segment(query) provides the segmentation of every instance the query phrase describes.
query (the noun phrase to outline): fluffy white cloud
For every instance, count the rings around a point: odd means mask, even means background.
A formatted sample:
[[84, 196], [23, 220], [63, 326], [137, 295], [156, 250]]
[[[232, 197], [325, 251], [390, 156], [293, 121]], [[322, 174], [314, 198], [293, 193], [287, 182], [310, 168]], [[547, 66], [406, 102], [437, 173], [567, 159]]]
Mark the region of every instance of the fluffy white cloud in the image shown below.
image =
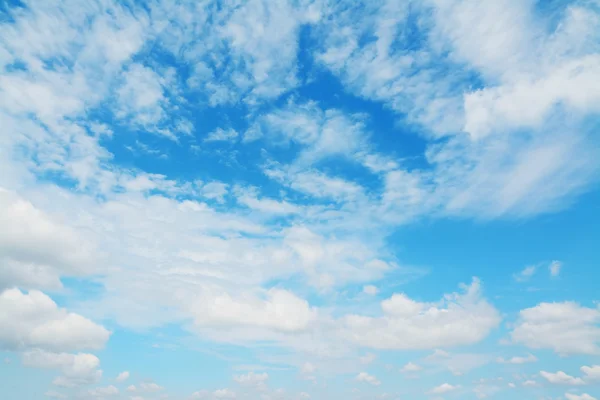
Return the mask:
[[585, 374], [585, 380], [599, 380], [600, 378], [600, 365], [594, 365], [592, 366], [585, 366], [581, 367], [581, 371]]
[[360, 372], [356, 377], [355, 379], [360, 382], [364, 382], [374, 386], [378, 386], [382, 383], [376, 377], [366, 372]]
[[53, 382], [56, 386], [71, 387], [89, 384], [98, 382], [102, 376], [102, 371], [98, 369], [100, 361], [97, 357], [91, 354], [79, 353], [80, 354], [57, 353], [53, 353], [40, 350], [31, 350], [23, 353], [22, 357], [23, 365], [36, 368], [57, 369], [61, 371], [62, 375], [56, 378]]
[[600, 309], [594, 308], [588, 308], [572, 302], [564, 302], [562, 303], [542, 303], [536, 306], [521, 311], [516, 325], [511, 333], [511, 337], [514, 342], [521, 343], [531, 348], [538, 349], [549, 348], [562, 355], [575, 354], [600, 354]]
[[[130, 65], [123, 74], [123, 83], [117, 90], [117, 95], [118, 101], [116, 115], [122, 119], [126, 119], [129, 123], [142, 129], [155, 129], [162, 119], [166, 118], [166, 112], [165, 108], [167, 100], [163, 93], [163, 82], [166, 81], [152, 69], [137, 63]], [[168, 137], [173, 135], [169, 132], [165, 132]]]
[[59, 399], [67, 399], [67, 396], [64, 394], [53, 390], [49, 390], [44, 393], [45, 396], [50, 398]]
[[379, 289], [376, 286], [372, 285], [367, 285], [363, 287], [363, 292], [366, 294], [373, 296], [378, 294], [379, 293]]
[[32, 290], [26, 294], [17, 289], [10, 289], [0, 293], [0, 325], [4, 326], [0, 334], [0, 345], [6, 349], [17, 350], [26, 350], [30, 348], [39, 348], [51, 351], [63, 351], [87, 349], [98, 349], [102, 348], [110, 336], [110, 332], [103, 327], [80, 315], [68, 312], [64, 309], [58, 307], [51, 298], [38, 291]]
[[476, 137], [489, 134], [492, 129], [530, 127], [538, 128], [553, 106], [560, 105], [571, 108], [576, 112], [588, 113], [600, 111], [597, 105], [600, 99], [600, 87], [595, 78], [600, 72], [600, 58], [596, 55], [591, 55], [574, 60], [570, 60], [550, 71], [544, 77], [531, 80], [525, 80], [497, 88], [486, 89], [465, 95], [465, 110], [466, 114], [465, 131]]
[[400, 372], [405, 373], [413, 373], [418, 372], [422, 370], [422, 367], [418, 365], [411, 362], [409, 362], [401, 368]]
[[377, 357], [375, 354], [371, 353], [368, 353], [363, 356], [360, 357], [359, 360], [361, 363], [366, 365], [370, 364], [374, 361], [375, 361]]
[[553, 384], [570, 385], [582, 385], [585, 383], [582, 379], [577, 377], [573, 377], [561, 371], [555, 372], [557, 373], [552, 373], [544, 371], [540, 371], [540, 375], [549, 382]]
[[93, 389], [88, 390], [88, 395], [92, 397], [98, 397], [102, 398], [106, 397], [115, 396], [119, 394], [119, 390], [115, 386], [109, 385], [111, 386], [104, 387], [100, 387]]
[[488, 364], [492, 359], [489, 355], [478, 353], [451, 353], [439, 350], [435, 350], [434, 353], [423, 359], [423, 363], [427, 364], [434, 368], [447, 370], [457, 376], [463, 375], [472, 370]]
[[538, 361], [537, 357], [531, 354], [530, 354], [525, 357], [516, 356], [509, 359], [499, 358], [497, 360], [498, 363], [507, 364], [513, 364], [517, 365], [536, 362]]
[[[319, 3], [253, 0], [247, 3], [214, 7], [200, 3], [155, 2], [143, 8], [80, 1], [31, 3], [0, 28], [0, 65], [25, 64], [25, 68], [8, 68], [0, 79], [1, 183], [20, 192], [0, 192], [0, 226], [17, 227], [23, 231], [0, 230], [0, 288], [60, 288], [60, 276], [86, 274], [97, 258], [85, 236], [89, 232], [107, 254], [100, 279], [107, 289], [100, 299], [76, 305], [87, 314], [112, 319], [125, 326], [144, 327], [193, 320], [196, 332], [222, 341], [273, 341], [286, 345], [329, 350], [360, 345], [375, 348], [413, 349], [470, 344], [482, 339], [501, 321], [498, 312], [480, 295], [478, 282], [437, 302], [419, 301], [399, 292], [381, 303], [381, 317], [350, 310], [351, 315], [333, 318], [289, 290], [286, 285], [306, 284], [326, 293], [352, 282], [360, 286], [401, 270], [385, 243], [385, 235], [397, 224], [425, 214], [487, 217], [532, 215], [559, 208], [596, 177], [598, 149], [578, 119], [598, 111], [597, 58], [580, 44], [595, 37], [596, 13], [581, 6], [566, 9], [555, 32], [530, 32], [537, 24], [529, 2], [509, 1], [502, 5], [444, 0], [421, 3], [375, 2], [355, 6], [343, 1], [320, 8]], [[189, 107], [227, 106], [249, 106], [247, 140], [262, 138], [265, 175], [303, 201], [294, 204], [286, 195], [229, 192], [230, 184], [218, 182], [196, 184], [161, 175], [121, 169], [100, 139], [121, 132], [94, 123], [95, 111], [108, 104], [123, 124], [176, 139], [172, 129], [192, 130], [183, 117]], [[260, 106], [301, 83], [298, 60], [299, 34], [305, 24], [314, 24], [319, 49], [313, 58], [340, 77], [346, 91], [380, 102], [422, 128], [426, 137], [447, 135], [447, 140], [426, 143], [424, 169], [405, 169], [406, 162], [373, 150], [366, 126], [372, 122], [365, 116], [292, 100], [282, 107]], [[37, 292], [24, 295], [17, 290], [2, 293], [0, 342], [4, 348], [37, 347], [55, 351], [101, 347], [110, 333], [83, 317], [68, 313]], [[515, 341], [564, 353], [597, 353], [598, 347], [597, 317], [539, 318], [524, 312], [512, 335]], [[320, 167], [334, 157], [353, 164], [382, 184], [365, 186]], [[144, 49], [166, 50], [192, 71], [184, 89], [174, 68], [165, 68], [150, 54], [133, 55]], [[486, 361], [472, 354], [438, 356], [436, 363], [458, 374]], [[36, 176], [59, 176], [76, 185], [76, 192], [36, 182]], [[427, 40], [420, 45], [406, 35], [414, 17]], [[237, 130], [216, 130], [206, 138], [237, 141]], [[25, 296], [39, 312], [16, 306], [5, 294]], [[472, 75], [481, 78], [483, 89], [472, 92]], [[270, 155], [271, 148], [291, 144], [283, 154]], [[208, 394], [215, 398], [235, 397], [225, 390]], [[193, 91], [198, 104], [187, 102], [185, 90]], [[229, 193], [237, 197], [235, 205], [224, 202]], [[375, 296], [378, 288], [369, 285], [364, 292]], [[562, 121], [561, 112], [568, 112], [574, 121]], [[518, 356], [506, 362], [521, 363]]]
[[586, 393], [580, 395], [572, 393], [565, 393], [565, 398], [568, 400], [596, 400], [596, 398]]
[[446, 383], [445, 383], [432, 389], [428, 392], [428, 394], [435, 395], [439, 395], [455, 391], [460, 388], [460, 386], [456, 386]]
[[145, 392], [156, 392], [160, 391], [164, 389], [163, 387], [153, 382], [143, 382], [139, 384], [139, 390]]
[[489, 332], [499, 324], [500, 318], [498, 313], [481, 295], [480, 280], [474, 279], [471, 285], [463, 285], [464, 293], [457, 293], [446, 295], [443, 300], [438, 303], [422, 303], [414, 301], [403, 295], [395, 295], [381, 304], [384, 315], [380, 317], [369, 317], [357, 315], [345, 316], [343, 320], [349, 339], [362, 345], [374, 348], [403, 349], [419, 349], [454, 346], [463, 344], [474, 343], [486, 337]]
[[303, 364], [301, 368], [301, 373], [304, 374], [312, 374], [318, 369], [314, 365], [308, 362], [307, 362]]
[[205, 142], [214, 142], [225, 141], [223, 142], [233, 141], [239, 136], [237, 131], [231, 128], [227, 129], [217, 128], [216, 130], [208, 134], [204, 141]]
[[234, 376], [234, 380], [239, 384], [245, 386], [250, 386], [262, 391], [266, 390], [266, 383], [270, 376], [266, 373], [255, 373], [251, 371], [247, 374], [243, 375], [238, 375]]
[[129, 378], [130, 374], [128, 371], [124, 371], [120, 373], [119, 373], [115, 380], [118, 382], [123, 382], [127, 380]]
[[196, 323], [200, 326], [221, 326], [225, 327], [245, 325], [290, 332], [305, 330], [317, 316], [316, 310], [310, 307], [307, 301], [300, 298], [288, 291], [279, 289], [271, 289], [265, 293], [265, 300], [254, 296], [234, 298], [226, 294], [217, 295], [208, 301], [200, 298], [192, 307], [192, 311], [196, 316]]
[[95, 260], [98, 255], [90, 242], [81, 233], [54, 219], [17, 194], [0, 187], [0, 225], [11, 229], [0, 229], [0, 282], [0, 290], [17, 286], [26, 288], [55, 289], [62, 287], [60, 280], [60, 275], [82, 275], [90, 272]]

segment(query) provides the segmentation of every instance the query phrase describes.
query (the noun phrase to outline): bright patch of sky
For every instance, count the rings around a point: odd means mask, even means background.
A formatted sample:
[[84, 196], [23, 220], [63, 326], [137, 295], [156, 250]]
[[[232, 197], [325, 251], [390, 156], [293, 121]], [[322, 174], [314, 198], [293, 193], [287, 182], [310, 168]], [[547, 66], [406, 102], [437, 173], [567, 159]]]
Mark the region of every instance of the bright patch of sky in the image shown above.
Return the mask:
[[469, 0], [379, 1], [280, 0], [214, 1], [10, 0], [0, 5], [0, 359], [0, 397], [8, 399], [318, 399], [538, 399], [593, 400], [600, 397], [599, 229], [600, 225], [600, 5], [599, 1]]

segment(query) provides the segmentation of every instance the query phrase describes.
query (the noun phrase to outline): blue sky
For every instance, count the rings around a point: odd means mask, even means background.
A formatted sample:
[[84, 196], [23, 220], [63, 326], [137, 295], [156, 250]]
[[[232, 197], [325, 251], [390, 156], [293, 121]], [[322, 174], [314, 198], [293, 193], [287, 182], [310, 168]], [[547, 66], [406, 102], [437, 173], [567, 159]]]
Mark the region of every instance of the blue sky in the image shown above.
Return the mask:
[[0, 398], [12, 399], [219, 400], [514, 399], [595, 400], [600, 397], [600, 317], [599, 294], [600, 178], [600, 5], [599, 1], [469, 0], [374, 1], [283, 0], [217, 1], [8, 1], [0, 2]]

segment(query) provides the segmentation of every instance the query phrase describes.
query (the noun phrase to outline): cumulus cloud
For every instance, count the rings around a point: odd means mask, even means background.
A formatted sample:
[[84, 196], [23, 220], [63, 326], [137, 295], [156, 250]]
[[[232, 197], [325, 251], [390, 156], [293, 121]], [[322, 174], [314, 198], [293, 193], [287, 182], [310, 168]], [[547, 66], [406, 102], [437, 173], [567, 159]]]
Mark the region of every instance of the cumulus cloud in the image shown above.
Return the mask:
[[[349, 285], [371, 296], [379, 295], [379, 280], [392, 274], [401, 281], [407, 274], [386, 239], [395, 228], [422, 216], [482, 218], [529, 217], [564, 208], [598, 178], [600, 156], [597, 138], [587, 121], [599, 113], [598, 11], [584, 2], [563, 7], [549, 18], [530, 2], [511, 0], [501, 3], [457, 1], [395, 2], [250, 1], [242, 4], [156, 1], [143, 7], [111, 1], [31, 1], [0, 23], [0, 185], [0, 220], [0, 252], [0, 348], [45, 354], [28, 355], [32, 364], [51, 365], [62, 371], [85, 357], [64, 352], [101, 348], [111, 333], [79, 314], [106, 319], [126, 328], [148, 328], [191, 321], [189, 328], [207, 340], [268, 343], [328, 354], [345, 353], [356, 363], [359, 347], [382, 349], [419, 349], [467, 345], [482, 341], [500, 322], [500, 314], [481, 294], [479, 280], [435, 302], [398, 292], [381, 302], [379, 310], [362, 310], [328, 297]], [[551, 348], [561, 355], [599, 353], [598, 310], [571, 303], [544, 303], [522, 311], [511, 333], [512, 340], [532, 348]], [[236, 149], [202, 153], [202, 183], [176, 168], [169, 168], [124, 160], [119, 150], [131, 137], [129, 130], [141, 137], [150, 133], [158, 146], [174, 147], [172, 163], [187, 166], [186, 151], [195, 153], [200, 139], [208, 149]], [[39, 290], [62, 289], [61, 278], [100, 272], [101, 294], [63, 310]], [[382, 110], [370, 115], [336, 100], [319, 103], [292, 89], [317, 83], [324, 68], [342, 85], [332, 99], [352, 94], [353, 105], [367, 99]], [[421, 136], [415, 154], [398, 156], [380, 137], [385, 118], [406, 127]], [[483, 356], [455, 353], [424, 360], [459, 374], [489, 361]], [[208, 399], [237, 397], [229, 388], [200, 394]], [[316, 307], [312, 296], [322, 296], [336, 305]], [[225, 128], [213, 129], [202, 121], [207, 114]], [[213, 160], [228, 162], [226, 172], [213, 169]], [[549, 265], [550, 276], [560, 276], [560, 262]], [[532, 361], [532, 356], [500, 361], [515, 364]], [[516, 279], [528, 279], [536, 268], [522, 271]], [[142, 383], [135, 390], [151, 391], [151, 383]], [[593, 367], [585, 367], [586, 380], [595, 375]], [[274, 391], [269, 396], [280, 399], [284, 394]], [[230, 162], [238, 154], [241, 165]], [[259, 189], [239, 191], [254, 184]]]
[[374, 361], [375, 361], [377, 357], [375, 354], [371, 353], [368, 353], [363, 356], [362, 355], [359, 359], [362, 364], [370, 364]]
[[422, 370], [422, 367], [418, 365], [411, 362], [409, 362], [401, 368], [400, 372], [405, 373], [413, 373], [418, 372]]
[[518, 356], [517, 356], [507, 359], [505, 359], [501, 357], [497, 359], [498, 364], [499, 363], [506, 364], [513, 364], [517, 365], [536, 362], [538, 361], [537, 357], [531, 354], [528, 355], [524, 357]]
[[16, 193], [0, 187], [0, 225], [11, 229], [0, 229], [0, 262], [3, 266], [0, 270], [0, 291], [15, 286], [26, 288], [49, 289], [57, 289], [62, 287], [60, 276], [65, 275], [79, 276], [90, 272], [97, 255], [92, 243], [86, 240], [84, 235], [50, 216]]
[[36, 368], [55, 369], [59, 370], [63, 374], [52, 381], [54, 385], [66, 387], [72, 387], [90, 384], [98, 382], [102, 376], [102, 371], [98, 369], [100, 361], [97, 357], [91, 354], [80, 353], [76, 354], [46, 352], [42, 350], [31, 350], [23, 353], [22, 358], [23, 365]]
[[360, 382], [364, 382], [374, 386], [378, 386], [382, 383], [376, 377], [366, 372], [360, 372], [355, 378], [356, 380]]
[[115, 380], [118, 382], [123, 382], [127, 380], [129, 378], [130, 374], [128, 371], [124, 371], [120, 373], [119, 373]]
[[372, 285], [367, 285], [363, 287], [363, 292], [366, 294], [373, 296], [378, 294], [379, 292], [378, 288], [376, 286]]
[[266, 390], [266, 383], [270, 376], [266, 373], [255, 373], [251, 371], [247, 374], [243, 375], [238, 375], [234, 376], [234, 380], [239, 384], [245, 386], [250, 386], [262, 391]]
[[439, 386], [435, 387], [428, 392], [428, 394], [435, 395], [439, 395], [444, 394], [455, 391], [460, 388], [460, 386], [456, 386], [446, 383], [444, 383]]
[[585, 380], [599, 380], [600, 378], [600, 365], [594, 365], [592, 366], [585, 366], [581, 367], [581, 371], [585, 374]]
[[17, 289], [10, 289], [0, 293], [0, 323], [4, 327], [0, 333], [0, 345], [6, 349], [13, 350], [26, 350], [30, 348], [38, 348], [50, 351], [64, 351], [102, 348], [108, 340], [110, 333], [107, 329], [82, 316], [58, 307], [51, 298], [41, 292], [34, 290], [24, 293]]
[[104, 387], [100, 387], [88, 390], [88, 395], [92, 397], [99, 397], [101, 398], [115, 396], [119, 394], [119, 390], [115, 386], [109, 385], [111, 386]]
[[439, 350], [435, 350], [434, 353], [426, 357], [422, 362], [434, 367], [445, 369], [457, 376], [463, 375], [474, 369], [481, 367], [491, 362], [492, 358], [488, 355], [484, 353], [452, 353]]
[[572, 393], [565, 393], [565, 398], [568, 400], [596, 400], [596, 398], [586, 393], [580, 395]]
[[206, 390], [194, 392], [192, 395], [193, 399], [211, 400], [230, 399], [236, 399], [237, 397], [236, 392], [226, 388], [222, 389], [218, 389], [212, 392], [206, 391]]
[[570, 385], [582, 385], [585, 383], [582, 379], [577, 377], [573, 377], [561, 371], [555, 372], [557, 373], [552, 373], [544, 371], [540, 371], [540, 375], [549, 382], [553, 384]]
[[234, 141], [238, 136], [238, 132], [231, 128], [227, 129], [218, 128], [209, 134], [204, 138], [204, 142], [217, 142], [224, 141], [222, 142]]
[[143, 382], [139, 384], [139, 390], [145, 392], [156, 392], [160, 391], [164, 389], [163, 387], [153, 382]]
[[513, 341], [535, 349], [551, 349], [562, 355], [577, 354], [600, 354], [600, 330], [600, 311], [596, 308], [587, 308], [573, 302], [565, 302], [561, 303], [541, 303], [534, 307], [520, 311], [519, 318], [511, 333], [511, 337]]
[[342, 319], [350, 339], [364, 346], [382, 349], [421, 349], [454, 346], [481, 341], [494, 328], [500, 323], [500, 317], [497, 311], [482, 297], [479, 279], [474, 279], [471, 285], [462, 285], [463, 293], [455, 293], [447, 295], [439, 303], [424, 303], [415, 301], [402, 294], [397, 294], [381, 303], [383, 317], [369, 317], [357, 315], [348, 315]]
[[257, 297], [235, 298], [225, 294], [215, 296], [210, 302], [201, 299], [192, 306], [192, 312], [197, 316], [196, 321], [197, 325], [220, 326], [244, 325], [291, 332], [305, 330], [316, 317], [316, 310], [310, 307], [307, 301], [300, 298], [288, 291], [280, 289], [271, 289], [265, 293], [265, 300]]

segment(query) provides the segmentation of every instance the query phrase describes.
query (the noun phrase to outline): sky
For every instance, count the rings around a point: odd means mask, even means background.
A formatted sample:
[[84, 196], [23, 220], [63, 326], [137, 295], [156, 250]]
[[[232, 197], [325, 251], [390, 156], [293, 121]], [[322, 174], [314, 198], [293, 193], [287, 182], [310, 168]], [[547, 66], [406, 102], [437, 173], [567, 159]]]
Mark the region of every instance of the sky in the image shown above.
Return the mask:
[[78, 399], [135, 400], [372, 400], [507, 399], [542, 400], [600, 400], [600, 2], [596, 0], [376, 0], [145, 0], [2, 0], [0, 8], [0, 398], [10, 400]]

